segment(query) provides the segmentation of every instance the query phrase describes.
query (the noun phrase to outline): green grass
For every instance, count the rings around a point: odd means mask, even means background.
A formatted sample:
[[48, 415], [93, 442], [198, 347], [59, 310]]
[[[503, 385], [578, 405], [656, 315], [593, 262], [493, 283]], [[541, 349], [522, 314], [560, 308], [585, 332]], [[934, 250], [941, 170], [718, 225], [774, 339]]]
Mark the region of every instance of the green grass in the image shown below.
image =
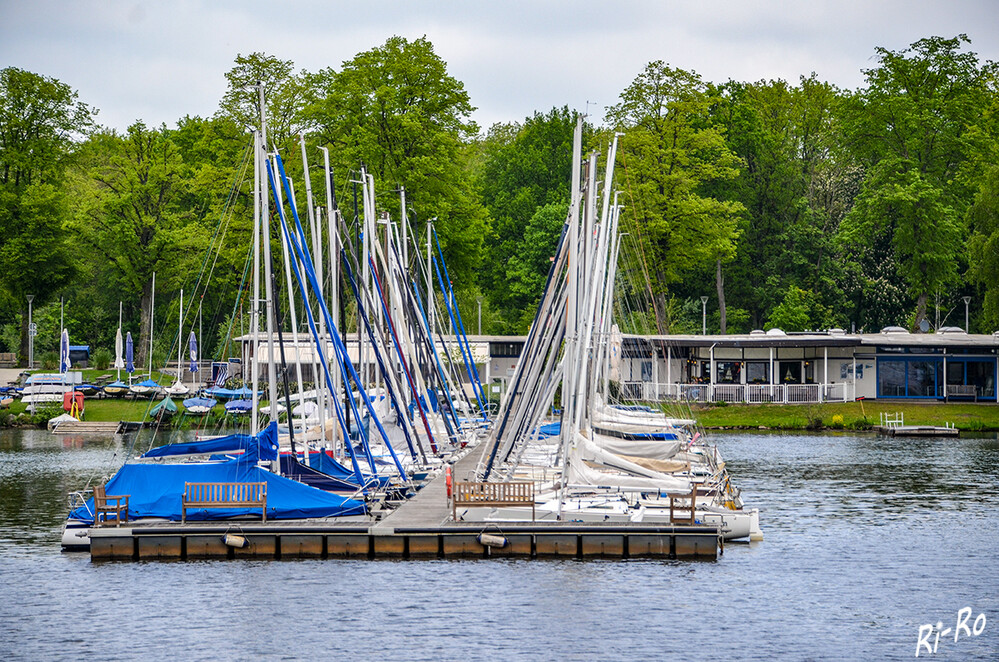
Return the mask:
[[814, 404], [810, 405], [730, 405], [722, 407], [710, 406], [694, 408], [691, 413], [705, 428], [732, 428], [809, 429], [827, 428], [838, 429], [868, 429], [879, 424], [880, 413], [902, 413], [906, 425], [930, 425], [941, 426], [950, 423], [963, 430], [999, 430], [999, 406], [994, 404], [913, 403], [909, 402], [864, 401], [860, 402]]

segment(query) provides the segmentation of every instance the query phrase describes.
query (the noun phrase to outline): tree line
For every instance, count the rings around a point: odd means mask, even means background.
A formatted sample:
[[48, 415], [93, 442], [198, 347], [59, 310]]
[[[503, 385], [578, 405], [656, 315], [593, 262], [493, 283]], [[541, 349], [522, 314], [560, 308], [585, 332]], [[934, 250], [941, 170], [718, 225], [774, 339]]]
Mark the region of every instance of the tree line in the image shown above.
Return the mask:
[[[56, 348], [61, 300], [73, 342], [112, 347], [120, 305], [142, 361], [154, 313], [154, 359], [165, 358], [176, 335], [178, 290], [186, 291], [185, 327], [210, 331], [201, 340], [206, 355], [225, 357], [229, 338], [248, 328], [247, 261], [252, 222], [251, 131], [258, 125], [258, 83], [267, 89], [268, 138], [289, 167], [299, 209], [304, 207], [302, 144], [304, 140], [313, 191], [325, 197], [326, 182], [317, 147], [328, 147], [336, 202], [349, 224], [358, 209], [354, 187], [362, 171], [375, 177], [379, 210], [399, 220], [403, 196], [414, 232], [421, 235], [432, 218], [470, 331], [478, 331], [473, 312], [481, 305], [483, 333], [522, 334], [530, 323], [567, 213], [574, 113], [564, 106], [484, 129], [472, 122], [473, 102], [428, 40], [394, 37], [338, 66], [311, 72], [263, 52], [237, 56], [215, 114], [151, 128], [139, 119], [123, 132], [100, 126], [97, 113], [67, 83], [16, 68], [0, 70], [0, 349], [27, 356], [27, 295], [33, 295], [38, 355]], [[617, 319], [624, 330], [669, 333], [698, 332], [706, 309], [711, 332], [734, 333], [776, 326], [788, 331], [837, 327], [875, 331], [885, 326], [964, 326], [964, 297], [969, 297], [972, 332], [999, 329], [999, 187], [996, 64], [979, 60], [966, 36], [923, 38], [900, 52], [879, 48], [859, 90], [844, 90], [808, 74], [796, 81], [712, 82], [661, 61], [649, 63], [606, 110], [602, 125], [585, 118], [585, 148], [605, 154], [615, 132], [620, 134], [616, 182], [623, 211]]]

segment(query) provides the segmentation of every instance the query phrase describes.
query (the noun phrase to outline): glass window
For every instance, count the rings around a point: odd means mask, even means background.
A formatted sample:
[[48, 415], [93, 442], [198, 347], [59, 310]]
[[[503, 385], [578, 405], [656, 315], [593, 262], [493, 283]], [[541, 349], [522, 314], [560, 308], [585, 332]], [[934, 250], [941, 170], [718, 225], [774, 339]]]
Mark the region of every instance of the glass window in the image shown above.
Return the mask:
[[740, 362], [716, 362], [716, 383], [729, 384], [737, 384], [741, 383], [741, 371], [742, 367]]
[[937, 385], [937, 371], [940, 366], [940, 362], [921, 361], [915, 360], [908, 363], [908, 395], [911, 397], [935, 397], [937, 394], [936, 383]]
[[905, 395], [906, 363], [903, 361], [896, 361], [880, 360], [878, 366], [878, 393], [880, 397], [901, 397]]
[[810, 384], [815, 384], [814, 372], [815, 374], [815, 361], [805, 361], [804, 366], [804, 375], [805, 383]]
[[795, 361], [791, 362], [781, 361], [779, 365], [778, 375], [780, 379], [781, 383], [789, 384], [801, 384], [802, 368], [801, 362]]
[[950, 385], [964, 385], [964, 379], [965, 363], [963, 362], [952, 361], [948, 363], [946, 372], [947, 378], [946, 384]]
[[976, 386], [978, 397], [987, 398], [995, 398], [995, 365], [993, 361], [969, 361], [967, 364], [967, 384]]
[[756, 361], [746, 362], [746, 383], [753, 384], [766, 384], [770, 383], [769, 372], [769, 362]]

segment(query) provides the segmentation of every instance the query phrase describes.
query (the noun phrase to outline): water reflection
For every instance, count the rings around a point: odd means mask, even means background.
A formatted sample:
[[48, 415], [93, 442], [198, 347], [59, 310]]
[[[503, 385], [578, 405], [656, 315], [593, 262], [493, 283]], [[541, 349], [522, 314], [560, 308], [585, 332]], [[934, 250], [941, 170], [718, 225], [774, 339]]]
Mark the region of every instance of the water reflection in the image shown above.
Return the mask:
[[[219, 656], [447, 659], [500, 655], [505, 659], [681, 658], [758, 659], [910, 659], [920, 624], [949, 618], [967, 604], [990, 617], [983, 636], [953, 644], [934, 658], [995, 660], [999, 645], [999, 565], [994, 562], [999, 533], [994, 518], [999, 502], [999, 443], [995, 436], [949, 440], [879, 439], [871, 435], [730, 434], [714, 435], [747, 502], [761, 508], [765, 542], [726, 546], [724, 557], [713, 563], [638, 561], [429, 561], [425, 562], [281, 561], [92, 564], [86, 555], [61, 554], [57, 545], [68, 493], [113, 472], [130, 452], [140, 452], [163, 437], [120, 440], [54, 437], [43, 431], [0, 431], [0, 579], [7, 595], [0, 603], [1, 651], [25, 658], [101, 657], [106, 658], [168, 657], [207, 659]], [[131, 623], [143, 637], [99, 637], [93, 635], [108, 622]]]

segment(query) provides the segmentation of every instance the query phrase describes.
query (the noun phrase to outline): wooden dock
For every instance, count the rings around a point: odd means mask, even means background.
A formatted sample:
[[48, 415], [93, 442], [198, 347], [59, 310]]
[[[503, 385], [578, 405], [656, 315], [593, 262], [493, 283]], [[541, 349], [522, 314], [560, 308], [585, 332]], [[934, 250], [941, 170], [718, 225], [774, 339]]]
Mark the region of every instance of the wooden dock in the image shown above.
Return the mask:
[[[170, 522], [90, 528], [91, 560], [177, 560], [215, 558], [391, 558], [402, 559], [511, 557], [534, 558], [647, 558], [716, 559], [720, 552], [720, 527], [701, 525], [665, 525], [634, 523], [588, 523], [556, 521], [488, 522], [452, 522], [444, 472], [379, 522], [371, 518], [331, 518], [319, 520], [284, 520], [263, 522], [251, 520], [188, 523]], [[479, 453], [475, 449], [456, 462], [452, 472], [457, 479], [465, 479], [474, 469]], [[233, 546], [223, 541], [227, 535], [238, 535], [244, 547]]]
[[117, 422], [65, 421], [55, 426], [51, 431], [52, 434], [98, 434], [109, 435], [120, 434], [121, 423]]
[[899, 426], [878, 426], [874, 428], [877, 433], [885, 436], [932, 437], [959, 437], [960, 432], [956, 427], [942, 426], [931, 426], [901, 425]]

